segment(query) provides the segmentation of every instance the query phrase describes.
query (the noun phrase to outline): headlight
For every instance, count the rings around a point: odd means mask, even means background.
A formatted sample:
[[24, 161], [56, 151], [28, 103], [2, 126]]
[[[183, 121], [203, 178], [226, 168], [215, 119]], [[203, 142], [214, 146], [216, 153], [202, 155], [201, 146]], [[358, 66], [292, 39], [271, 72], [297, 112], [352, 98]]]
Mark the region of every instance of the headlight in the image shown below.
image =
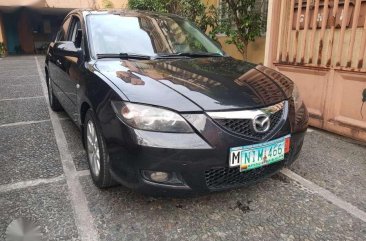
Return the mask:
[[127, 124], [137, 129], [147, 130], [152, 131], [167, 132], [182, 133], [189, 133], [193, 132], [192, 128], [189, 125], [180, 115], [174, 112], [165, 109], [144, 105], [118, 101], [112, 101], [112, 106], [119, 118]]
[[294, 89], [292, 95], [292, 96], [294, 103], [295, 111], [299, 110], [299, 109], [302, 105], [303, 101], [300, 95], [300, 93], [298, 88], [295, 83], [294, 85]]

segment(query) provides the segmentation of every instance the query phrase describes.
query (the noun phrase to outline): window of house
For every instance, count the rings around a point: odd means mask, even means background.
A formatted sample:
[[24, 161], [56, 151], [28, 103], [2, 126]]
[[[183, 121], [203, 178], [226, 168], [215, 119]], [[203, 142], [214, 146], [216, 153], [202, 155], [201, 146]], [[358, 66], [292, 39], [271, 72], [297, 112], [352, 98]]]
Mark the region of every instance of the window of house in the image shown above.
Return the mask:
[[43, 33], [50, 34], [51, 32], [51, 24], [50, 20], [47, 19], [43, 21]]

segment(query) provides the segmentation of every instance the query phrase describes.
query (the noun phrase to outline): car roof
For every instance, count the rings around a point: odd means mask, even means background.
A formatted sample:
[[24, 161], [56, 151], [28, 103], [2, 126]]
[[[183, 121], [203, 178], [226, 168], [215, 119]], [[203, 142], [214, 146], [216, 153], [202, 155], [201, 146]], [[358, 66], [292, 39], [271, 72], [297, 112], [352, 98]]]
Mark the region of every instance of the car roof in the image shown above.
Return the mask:
[[139, 16], [148, 16], [153, 17], [164, 16], [177, 18], [184, 18], [180, 16], [175, 14], [164, 13], [160, 13], [148, 11], [139, 10], [119, 9], [97, 9], [99, 10], [93, 9], [76, 9], [72, 11], [67, 15], [78, 13], [84, 16], [91, 15], [108, 14], [112, 14], [124, 16], [138, 17]]

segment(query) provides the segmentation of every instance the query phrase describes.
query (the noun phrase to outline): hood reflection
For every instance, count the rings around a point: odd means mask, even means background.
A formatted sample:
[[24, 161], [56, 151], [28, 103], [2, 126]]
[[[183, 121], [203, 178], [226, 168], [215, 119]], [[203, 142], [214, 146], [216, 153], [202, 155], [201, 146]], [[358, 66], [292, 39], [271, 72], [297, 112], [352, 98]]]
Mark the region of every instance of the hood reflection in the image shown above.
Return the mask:
[[[99, 60], [96, 65], [101, 72], [107, 72], [113, 75], [126, 84], [132, 86], [145, 86], [143, 91], [132, 88], [128, 88], [121, 86], [121, 90], [124, 91], [128, 98], [142, 97], [140, 95], [151, 93], [162, 93], [158, 89], [165, 85], [176, 92], [176, 98], [181, 99], [178, 95], [183, 96], [205, 110], [245, 109], [261, 107], [278, 103], [290, 97], [292, 89], [292, 82], [285, 77], [277, 76], [275, 71], [272, 73], [262, 66], [256, 66], [246, 62], [235, 60], [229, 57], [215, 57], [211, 58], [194, 58], [143, 60], [119, 60], [117, 65], [117, 60]], [[155, 91], [150, 88], [157, 88]]]

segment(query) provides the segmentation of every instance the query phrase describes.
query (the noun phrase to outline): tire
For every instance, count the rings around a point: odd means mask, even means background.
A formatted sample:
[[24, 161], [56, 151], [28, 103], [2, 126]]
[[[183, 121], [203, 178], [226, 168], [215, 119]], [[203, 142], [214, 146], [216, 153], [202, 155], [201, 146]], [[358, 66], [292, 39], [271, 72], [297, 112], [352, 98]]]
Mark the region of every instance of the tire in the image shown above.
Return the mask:
[[58, 112], [62, 110], [64, 110], [63, 109], [59, 101], [56, 96], [55, 96], [53, 91], [52, 82], [48, 76], [47, 74], [46, 77], [47, 75], [48, 92], [48, 97], [50, 106], [53, 111]]
[[106, 146], [99, 124], [95, 115], [91, 108], [86, 113], [84, 124], [84, 132], [85, 147], [86, 149], [90, 172], [94, 183], [98, 188], [105, 188], [110, 187], [116, 185], [116, 183], [111, 176], [110, 172], [109, 155], [107, 151]]

